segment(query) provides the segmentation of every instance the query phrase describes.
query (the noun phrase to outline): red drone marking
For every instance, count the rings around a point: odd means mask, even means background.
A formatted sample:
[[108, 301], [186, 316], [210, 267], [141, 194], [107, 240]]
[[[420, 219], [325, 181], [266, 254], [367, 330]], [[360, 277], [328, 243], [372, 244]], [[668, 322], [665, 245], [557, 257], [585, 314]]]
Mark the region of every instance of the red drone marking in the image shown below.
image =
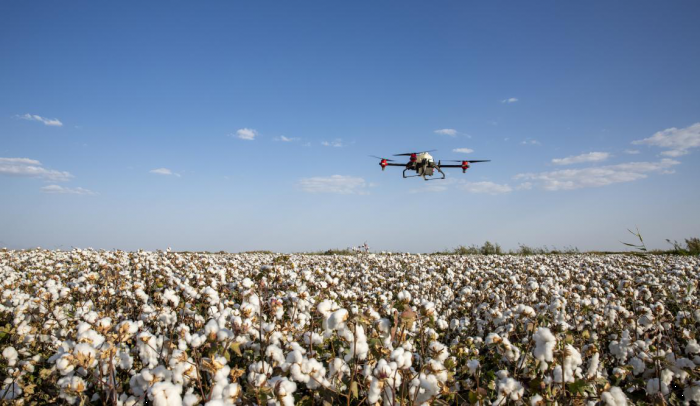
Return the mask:
[[410, 156], [410, 161], [412, 162], [416, 162], [417, 158], [417, 154], [416, 153], [412, 153]]
[[382, 167], [383, 168], [387, 166], [387, 159], [382, 159], [380, 163]]

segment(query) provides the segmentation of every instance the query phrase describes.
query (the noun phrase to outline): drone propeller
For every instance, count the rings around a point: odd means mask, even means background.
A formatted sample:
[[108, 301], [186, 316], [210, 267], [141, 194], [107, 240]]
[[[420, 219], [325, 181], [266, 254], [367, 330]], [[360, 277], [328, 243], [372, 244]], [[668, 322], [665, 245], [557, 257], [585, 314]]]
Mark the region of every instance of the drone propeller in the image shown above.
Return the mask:
[[433, 152], [437, 150], [427, 150], [429, 151], [424, 151], [418, 152], [406, 153], [396, 154], [393, 156], [410, 156], [414, 154], [420, 154], [422, 153]]
[[471, 163], [486, 162], [490, 162], [490, 160], [446, 160], [446, 162], [467, 162]]
[[392, 162], [395, 160], [389, 159], [388, 159], [372, 155], [369, 156], [377, 159], [384, 160], [388, 162]]

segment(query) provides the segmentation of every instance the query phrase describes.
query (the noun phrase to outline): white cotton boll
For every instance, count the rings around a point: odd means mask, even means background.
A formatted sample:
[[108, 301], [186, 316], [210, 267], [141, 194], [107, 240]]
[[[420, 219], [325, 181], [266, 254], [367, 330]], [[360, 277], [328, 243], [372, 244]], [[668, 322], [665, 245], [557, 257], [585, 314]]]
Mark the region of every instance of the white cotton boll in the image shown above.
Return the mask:
[[216, 320], [214, 319], [210, 319], [205, 326], [204, 329], [205, 336], [209, 337], [210, 336], [215, 337], [219, 330], [219, 326]]
[[553, 350], [556, 344], [556, 339], [549, 329], [545, 327], [540, 327], [533, 336], [535, 343], [535, 347], [533, 350], [533, 356], [541, 362], [552, 362], [553, 358]]
[[325, 317], [329, 317], [333, 310], [334, 310], [338, 308], [337, 304], [334, 302], [330, 300], [326, 299], [319, 303], [317, 307], [317, 311], [323, 315]]
[[471, 359], [467, 362], [467, 366], [471, 375], [475, 375], [480, 365], [480, 363], [478, 359]]
[[700, 380], [692, 381], [692, 384], [687, 386], [684, 390], [683, 394], [687, 405], [692, 401], [694, 401], [698, 404], [700, 404]]
[[276, 404], [284, 406], [294, 406], [294, 398], [293, 393], [297, 390], [297, 385], [293, 382], [284, 377], [272, 377], [269, 382], [270, 387], [272, 387], [274, 396], [276, 400]]
[[419, 388], [423, 389], [423, 392], [419, 393], [417, 397], [415, 403], [420, 405], [428, 401], [438, 394], [440, 389], [437, 377], [431, 374], [427, 376], [423, 374], [419, 377]]
[[345, 322], [348, 318], [348, 311], [344, 309], [341, 309], [334, 312], [329, 316], [327, 324], [330, 330], [337, 330], [345, 327]]
[[378, 402], [381, 395], [381, 381], [375, 377], [370, 377], [370, 385], [368, 390], [367, 399], [368, 404], [372, 405]]
[[544, 405], [544, 400], [542, 396], [538, 394], [536, 394], [530, 398], [530, 406], [539, 406]]
[[158, 351], [157, 338], [149, 332], [143, 332], [138, 335], [136, 340], [139, 356], [143, 364], [148, 368], [154, 368], [158, 363]]
[[391, 320], [390, 320], [386, 318], [383, 318], [376, 321], [376, 327], [381, 333], [385, 334], [389, 334], [391, 331]]
[[274, 361], [273, 365], [280, 365], [285, 363], [285, 357], [283, 352], [280, 348], [275, 345], [271, 345], [267, 347], [265, 353], [266, 357], [270, 358]]
[[187, 393], [183, 398], [183, 406], [194, 406], [199, 404], [200, 402], [199, 396], [193, 393]]
[[344, 375], [350, 374], [350, 369], [346, 362], [341, 359], [336, 357], [330, 364], [329, 368], [328, 379], [330, 379], [337, 376], [338, 379], [342, 379]]
[[438, 360], [440, 362], [444, 362], [449, 355], [449, 351], [445, 345], [436, 341], [430, 343], [428, 348], [431, 358]]
[[196, 333], [191, 336], [191, 339], [189, 343], [192, 348], [197, 348], [201, 346], [205, 343], [207, 339], [206, 335], [201, 335]]
[[647, 395], [654, 395], [660, 392], [664, 395], [666, 395], [670, 392], [668, 386], [662, 381], [660, 383], [658, 378], [654, 378], [647, 381], [646, 389]]
[[408, 351], [401, 347], [399, 347], [393, 350], [390, 357], [392, 361], [396, 362], [398, 369], [409, 369], [412, 365], [412, 352]]
[[181, 396], [182, 388], [180, 385], [175, 385], [170, 382], [157, 382], [149, 389], [148, 398], [152, 401], [154, 406], [182, 406], [182, 400]]
[[19, 384], [15, 382], [10, 378], [6, 378], [3, 385], [0, 391], [0, 400], [12, 400], [17, 399], [21, 396], [23, 392]]
[[85, 343], [81, 343], [76, 345], [73, 351], [73, 355], [78, 362], [79, 366], [86, 368], [91, 368], [97, 365], [97, 350], [89, 344]]
[[591, 357], [588, 368], [586, 376], [588, 377], [586, 378], [593, 378], [597, 377], [598, 371], [600, 353], [596, 352]]
[[226, 385], [223, 390], [221, 395], [223, 400], [228, 404], [234, 404], [240, 396], [241, 392], [241, 386], [237, 383], [233, 383]]
[[7, 347], [3, 350], [2, 355], [5, 359], [7, 362], [9, 366], [15, 366], [18, 360], [18, 352], [14, 349], [16, 348], [9, 346], [11, 347]]
[[60, 388], [60, 392], [59, 397], [63, 398], [70, 404], [75, 404], [79, 398], [79, 395], [85, 391], [87, 387], [86, 383], [81, 377], [75, 376], [67, 376], [59, 379], [57, 383]]
[[630, 361], [630, 364], [633, 368], [633, 373], [635, 376], [640, 374], [644, 372], [646, 368], [644, 361], [637, 357], [633, 357]]
[[685, 350], [686, 354], [690, 355], [700, 353], [700, 344], [697, 343], [696, 339], [693, 339], [689, 340], [685, 348]]
[[627, 398], [623, 391], [618, 387], [610, 387], [609, 391], [603, 392], [601, 395], [601, 399], [605, 404], [607, 406], [627, 406]]

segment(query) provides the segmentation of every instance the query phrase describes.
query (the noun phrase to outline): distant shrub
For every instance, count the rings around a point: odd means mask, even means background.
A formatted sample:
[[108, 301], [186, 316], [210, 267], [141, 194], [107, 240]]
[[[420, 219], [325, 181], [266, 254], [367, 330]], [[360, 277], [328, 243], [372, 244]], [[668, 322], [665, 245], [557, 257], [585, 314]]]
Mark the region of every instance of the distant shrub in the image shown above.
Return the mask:
[[664, 252], [679, 255], [700, 255], [700, 238], [689, 238], [685, 240], [686, 247], [684, 247], [676, 241], [671, 242], [669, 239], [665, 240], [673, 246], [673, 250]]

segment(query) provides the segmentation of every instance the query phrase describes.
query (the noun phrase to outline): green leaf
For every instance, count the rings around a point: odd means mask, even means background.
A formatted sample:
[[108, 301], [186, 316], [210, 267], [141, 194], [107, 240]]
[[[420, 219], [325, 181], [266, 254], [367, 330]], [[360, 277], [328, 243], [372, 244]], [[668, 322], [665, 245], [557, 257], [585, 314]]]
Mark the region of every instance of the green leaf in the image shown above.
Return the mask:
[[353, 381], [350, 388], [352, 395], [352, 397], [356, 399], [359, 398], [359, 392], [358, 385], [356, 381]]
[[241, 344], [239, 343], [233, 343], [230, 348], [233, 351], [239, 356], [242, 356], [242, 353], [240, 349]]

